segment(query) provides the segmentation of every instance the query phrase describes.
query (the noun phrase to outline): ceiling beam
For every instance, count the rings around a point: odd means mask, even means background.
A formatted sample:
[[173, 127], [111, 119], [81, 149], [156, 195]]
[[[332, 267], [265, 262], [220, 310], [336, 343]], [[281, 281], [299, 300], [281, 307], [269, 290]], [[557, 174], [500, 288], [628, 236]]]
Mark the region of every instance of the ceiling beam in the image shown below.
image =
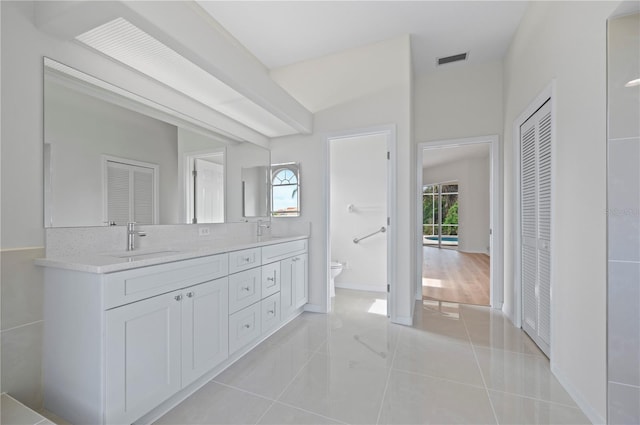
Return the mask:
[[75, 2], [38, 2], [36, 14], [36, 23], [41, 29], [62, 39], [71, 40], [78, 35], [118, 17], [122, 17], [178, 53], [301, 133], [311, 133], [313, 124], [313, 115], [269, 77], [269, 70], [241, 45], [204, 10], [194, 1], [111, 1], [107, 2], [77, 1]]

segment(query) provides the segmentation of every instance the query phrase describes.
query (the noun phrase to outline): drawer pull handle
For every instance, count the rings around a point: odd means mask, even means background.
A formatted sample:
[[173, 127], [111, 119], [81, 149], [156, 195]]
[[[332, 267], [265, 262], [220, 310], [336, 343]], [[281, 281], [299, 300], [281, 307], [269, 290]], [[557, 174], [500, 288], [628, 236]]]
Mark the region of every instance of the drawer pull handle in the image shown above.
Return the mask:
[[271, 282], [275, 281], [275, 277], [267, 277], [267, 281], [273, 281]]
[[243, 291], [247, 291], [247, 293], [250, 289], [250, 287], [249, 286], [245, 286], [240, 289]]
[[249, 257], [245, 257], [244, 260], [246, 262], [250, 262], [251, 260], [251, 258]]
[[174, 299], [177, 301], [181, 301], [183, 297], [182, 295], [177, 295], [173, 297], [175, 298]]
[[271, 315], [275, 315], [275, 310], [269, 310], [267, 313]]
[[244, 328], [248, 329], [252, 326], [250, 324], [246, 324], [245, 323]]
[[189, 292], [185, 295], [187, 295], [187, 297], [191, 298], [195, 296], [195, 293], [193, 292]]

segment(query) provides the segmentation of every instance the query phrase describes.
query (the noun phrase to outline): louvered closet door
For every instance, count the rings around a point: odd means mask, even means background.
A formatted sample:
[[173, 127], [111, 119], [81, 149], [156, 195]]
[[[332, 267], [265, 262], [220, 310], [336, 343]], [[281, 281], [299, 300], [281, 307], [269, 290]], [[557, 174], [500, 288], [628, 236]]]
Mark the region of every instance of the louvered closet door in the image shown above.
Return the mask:
[[521, 234], [522, 294], [523, 328], [546, 354], [549, 355], [550, 339], [550, 314], [551, 248], [550, 244], [551, 230], [551, 105], [549, 100], [521, 126], [520, 154], [521, 208]]

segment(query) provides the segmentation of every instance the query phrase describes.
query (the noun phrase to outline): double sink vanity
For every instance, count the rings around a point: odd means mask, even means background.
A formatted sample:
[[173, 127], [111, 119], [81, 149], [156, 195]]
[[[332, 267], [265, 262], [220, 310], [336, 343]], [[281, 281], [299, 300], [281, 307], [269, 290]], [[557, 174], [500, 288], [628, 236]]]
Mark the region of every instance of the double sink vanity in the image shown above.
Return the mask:
[[[299, 165], [292, 162], [272, 165], [267, 137], [252, 131], [249, 139], [219, 129], [178, 111], [49, 58], [43, 58], [44, 115], [44, 219], [47, 257], [35, 262], [45, 270], [43, 376], [45, 408], [73, 424], [118, 424], [149, 423], [188, 396], [302, 311], [308, 300], [307, 277], [309, 226], [295, 232], [296, 224], [281, 224], [287, 237], [261, 236], [271, 224], [270, 217], [296, 217], [300, 215]], [[139, 232], [134, 226], [134, 221], [143, 225]]]
[[36, 264], [44, 267], [45, 279], [44, 392], [45, 408], [73, 423], [119, 424], [150, 421], [186, 397], [300, 313], [308, 300], [307, 275], [308, 234], [277, 238], [269, 236], [231, 239], [184, 249], [151, 249], [120, 253], [95, 254], [39, 259]]

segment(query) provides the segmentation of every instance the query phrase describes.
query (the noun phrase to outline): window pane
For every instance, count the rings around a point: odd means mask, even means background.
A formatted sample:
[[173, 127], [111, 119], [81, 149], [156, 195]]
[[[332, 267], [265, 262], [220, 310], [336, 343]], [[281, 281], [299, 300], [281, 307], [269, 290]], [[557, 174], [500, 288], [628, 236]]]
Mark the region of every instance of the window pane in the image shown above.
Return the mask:
[[285, 215], [298, 212], [298, 186], [294, 184], [295, 185], [288, 185], [272, 186], [272, 207], [274, 215]]

